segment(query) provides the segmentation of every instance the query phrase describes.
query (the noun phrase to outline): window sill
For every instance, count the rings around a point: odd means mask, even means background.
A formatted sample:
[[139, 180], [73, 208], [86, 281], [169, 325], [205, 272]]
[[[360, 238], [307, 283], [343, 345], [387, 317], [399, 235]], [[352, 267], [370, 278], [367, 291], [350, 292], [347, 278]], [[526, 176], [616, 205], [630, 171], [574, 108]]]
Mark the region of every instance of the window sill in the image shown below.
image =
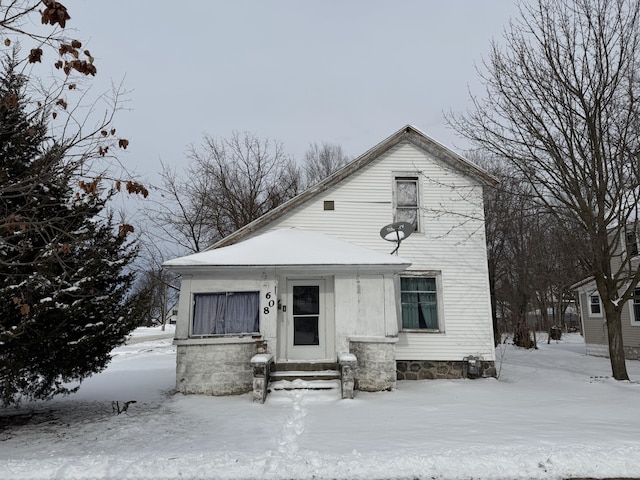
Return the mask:
[[249, 335], [217, 335], [215, 336], [194, 336], [187, 339], [177, 339], [172, 343], [175, 345], [198, 345], [221, 344], [233, 344], [254, 343], [262, 340], [262, 336], [257, 335], [253, 336]]
[[402, 329], [401, 332], [404, 333], [418, 333], [437, 334], [444, 334], [445, 332], [438, 329]]

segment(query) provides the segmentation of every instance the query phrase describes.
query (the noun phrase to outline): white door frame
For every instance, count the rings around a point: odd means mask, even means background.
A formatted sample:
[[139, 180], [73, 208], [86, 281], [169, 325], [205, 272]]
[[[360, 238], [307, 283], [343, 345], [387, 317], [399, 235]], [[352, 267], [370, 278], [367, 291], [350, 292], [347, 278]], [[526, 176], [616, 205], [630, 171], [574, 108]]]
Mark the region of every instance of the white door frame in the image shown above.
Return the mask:
[[[333, 284], [333, 277], [287, 277], [283, 298], [281, 325], [279, 332], [279, 361], [335, 361], [335, 338]], [[318, 345], [294, 345], [294, 318], [302, 319], [306, 315], [295, 315], [293, 301], [293, 286], [315, 286], [319, 287], [318, 337]], [[311, 313], [311, 317], [316, 316]]]

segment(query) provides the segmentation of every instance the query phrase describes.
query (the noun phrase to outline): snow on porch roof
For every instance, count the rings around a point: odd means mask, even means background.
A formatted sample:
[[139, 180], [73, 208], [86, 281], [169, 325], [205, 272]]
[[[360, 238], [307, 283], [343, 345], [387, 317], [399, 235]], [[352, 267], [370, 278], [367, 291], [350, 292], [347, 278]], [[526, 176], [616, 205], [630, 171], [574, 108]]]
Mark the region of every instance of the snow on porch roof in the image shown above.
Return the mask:
[[202, 266], [236, 266], [240, 267], [259, 266], [337, 266], [341, 265], [366, 266], [381, 266], [398, 267], [397, 270], [402, 270], [411, 265], [411, 262], [400, 257], [389, 254], [385, 254], [342, 241], [318, 232], [307, 231], [294, 228], [288, 228], [271, 231], [235, 244], [166, 261], [163, 266], [171, 268]]

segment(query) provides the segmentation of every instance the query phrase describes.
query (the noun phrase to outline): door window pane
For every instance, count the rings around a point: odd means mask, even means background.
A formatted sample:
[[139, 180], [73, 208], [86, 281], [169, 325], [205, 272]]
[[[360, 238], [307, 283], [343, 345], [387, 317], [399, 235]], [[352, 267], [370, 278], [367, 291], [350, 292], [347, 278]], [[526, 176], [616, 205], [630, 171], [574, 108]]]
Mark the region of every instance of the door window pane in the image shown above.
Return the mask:
[[319, 314], [319, 286], [315, 285], [316, 286], [293, 286], [293, 315], [315, 315]]
[[303, 317], [294, 317], [294, 345], [319, 345], [318, 316], [305, 316]]

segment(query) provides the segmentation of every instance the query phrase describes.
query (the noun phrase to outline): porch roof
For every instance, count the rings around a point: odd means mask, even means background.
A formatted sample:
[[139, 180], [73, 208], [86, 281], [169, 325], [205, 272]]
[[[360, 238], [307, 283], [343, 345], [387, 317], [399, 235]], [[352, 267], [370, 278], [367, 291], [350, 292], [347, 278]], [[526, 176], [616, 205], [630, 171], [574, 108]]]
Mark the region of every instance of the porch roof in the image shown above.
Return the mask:
[[219, 267], [232, 266], [242, 267], [263, 266], [387, 266], [398, 271], [403, 270], [410, 266], [411, 262], [398, 256], [382, 253], [345, 242], [321, 233], [292, 228], [285, 228], [267, 232], [232, 245], [202, 252], [170, 260], [164, 263], [165, 267], [172, 268], [206, 266], [215, 266]]

